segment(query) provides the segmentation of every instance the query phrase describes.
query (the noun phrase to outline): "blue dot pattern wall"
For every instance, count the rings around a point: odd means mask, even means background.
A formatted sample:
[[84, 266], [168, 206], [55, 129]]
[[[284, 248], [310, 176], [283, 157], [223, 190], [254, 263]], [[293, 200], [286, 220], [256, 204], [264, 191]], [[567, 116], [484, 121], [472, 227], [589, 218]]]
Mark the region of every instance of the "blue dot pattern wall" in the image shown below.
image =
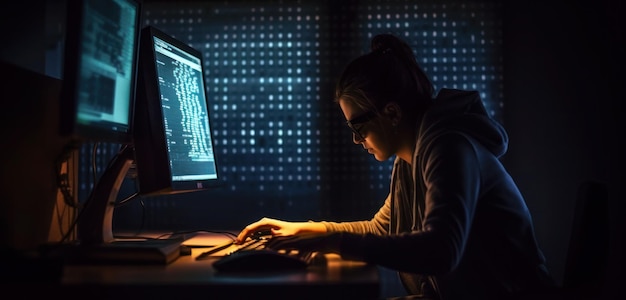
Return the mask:
[[[381, 163], [352, 143], [352, 136], [338, 107], [332, 102], [335, 79], [349, 60], [368, 51], [369, 39], [377, 33], [391, 32], [410, 42], [418, 61], [437, 87], [478, 90], [490, 114], [499, 121], [502, 109], [501, 6], [494, 1], [301, 1], [202, 1], [190, 2], [146, 1], [143, 9], [145, 25], [152, 25], [203, 52], [208, 94], [219, 165], [225, 185], [212, 195], [197, 196], [227, 198], [239, 217], [228, 216], [228, 220], [237, 225], [245, 224], [263, 216], [290, 219], [368, 219], [378, 208], [386, 197], [393, 158]], [[211, 215], [210, 211], [200, 208], [202, 215]]]

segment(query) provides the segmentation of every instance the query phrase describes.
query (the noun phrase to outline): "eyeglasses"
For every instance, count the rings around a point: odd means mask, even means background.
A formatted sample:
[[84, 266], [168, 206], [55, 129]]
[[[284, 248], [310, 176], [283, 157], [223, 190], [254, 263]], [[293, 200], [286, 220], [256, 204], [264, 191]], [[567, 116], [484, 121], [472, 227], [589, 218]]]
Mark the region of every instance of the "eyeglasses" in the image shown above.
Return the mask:
[[369, 111], [365, 113], [358, 116], [357, 117], [350, 120], [346, 121], [347, 126], [351, 129], [354, 135], [359, 138], [359, 141], [363, 141], [365, 139], [358, 129], [355, 125], [358, 125], [366, 123], [373, 119], [377, 117], [379, 115], [375, 112], [373, 111]]

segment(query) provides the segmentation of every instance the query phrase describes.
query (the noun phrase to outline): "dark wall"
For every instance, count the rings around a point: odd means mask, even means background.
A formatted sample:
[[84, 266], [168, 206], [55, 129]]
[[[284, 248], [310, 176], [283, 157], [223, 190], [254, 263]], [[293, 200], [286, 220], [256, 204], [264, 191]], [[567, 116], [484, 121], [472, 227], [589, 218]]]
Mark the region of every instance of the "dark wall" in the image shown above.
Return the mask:
[[10, 61], [23, 67], [34, 71], [43, 73], [45, 62], [45, 36], [44, 32], [45, 24], [45, 1], [39, 0], [32, 3], [23, 2], [12, 4], [9, 8], [5, 2], [0, 10], [0, 33], [3, 40], [2, 47], [0, 47], [0, 60]]
[[624, 122], [620, 118], [624, 113], [624, 98], [617, 91], [623, 83], [619, 76], [624, 65], [624, 22], [617, 19], [624, 11], [624, 5], [615, 1], [603, 1], [584, 6], [568, 2], [531, 5], [516, 0], [506, 5], [504, 21], [505, 67], [505, 125], [510, 135], [510, 149], [504, 161], [525, 195], [534, 218], [539, 241], [558, 280], [562, 280], [574, 211], [578, 185], [587, 179], [607, 183], [609, 194], [611, 250], [609, 257], [609, 270], [612, 275], [622, 274], [625, 228], [621, 213], [624, 209], [623, 195], [624, 177]]

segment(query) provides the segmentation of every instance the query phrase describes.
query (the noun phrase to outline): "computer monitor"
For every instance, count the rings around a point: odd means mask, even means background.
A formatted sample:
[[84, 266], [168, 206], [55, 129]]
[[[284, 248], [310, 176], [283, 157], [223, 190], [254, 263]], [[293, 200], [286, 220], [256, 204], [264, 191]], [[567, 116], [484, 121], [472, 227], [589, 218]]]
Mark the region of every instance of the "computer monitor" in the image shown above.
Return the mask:
[[219, 175], [213, 140], [209, 108], [207, 101], [202, 53], [177, 39], [152, 26], [147, 26], [141, 31], [138, 83], [134, 132], [135, 161], [140, 195], [164, 194], [204, 190], [220, 184]]
[[[132, 132], [138, 60], [138, 50], [140, 30], [141, 4], [138, 0], [67, 0], [66, 5], [63, 74], [60, 99], [60, 135], [71, 139], [69, 151], [85, 143], [98, 143], [103, 142], [118, 143], [127, 149], [132, 149]], [[102, 244], [112, 240], [112, 224], [113, 207], [111, 203], [117, 195], [117, 189], [132, 163], [132, 150], [126, 150], [111, 163], [96, 182], [87, 200], [83, 202], [77, 219], [78, 240], [83, 244]]]
[[78, 141], [130, 143], [132, 139], [132, 128], [134, 101], [135, 97], [138, 43], [140, 28], [140, 3], [136, 0], [67, 0], [65, 32], [63, 74], [60, 103], [60, 136], [68, 136]]

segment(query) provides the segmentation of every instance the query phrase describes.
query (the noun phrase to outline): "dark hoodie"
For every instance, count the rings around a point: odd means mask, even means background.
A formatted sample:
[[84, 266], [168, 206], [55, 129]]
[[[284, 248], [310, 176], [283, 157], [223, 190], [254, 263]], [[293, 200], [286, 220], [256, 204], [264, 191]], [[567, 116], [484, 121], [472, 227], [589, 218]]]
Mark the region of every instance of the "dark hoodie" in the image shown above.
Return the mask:
[[417, 144], [411, 165], [398, 158], [395, 159], [390, 188], [390, 197], [370, 221], [350, 222], [324, 222], [329, 232], [342, 232], [340, 253], [343, 258], [359, 259], [397, 270], [409, 294], [429, 294], [442, 300], [461, 299], [511, 299], [516, 295], [528, 293], [545, 287], [552, 282], [544, 265], [545, 259], [536, 241], [531, 215], [518, 188], [498, 158], [507, 151], [508, 137], [504, 129], [488, 115], [477, 92], [443, 89], [425, 114], [418, 128]]

